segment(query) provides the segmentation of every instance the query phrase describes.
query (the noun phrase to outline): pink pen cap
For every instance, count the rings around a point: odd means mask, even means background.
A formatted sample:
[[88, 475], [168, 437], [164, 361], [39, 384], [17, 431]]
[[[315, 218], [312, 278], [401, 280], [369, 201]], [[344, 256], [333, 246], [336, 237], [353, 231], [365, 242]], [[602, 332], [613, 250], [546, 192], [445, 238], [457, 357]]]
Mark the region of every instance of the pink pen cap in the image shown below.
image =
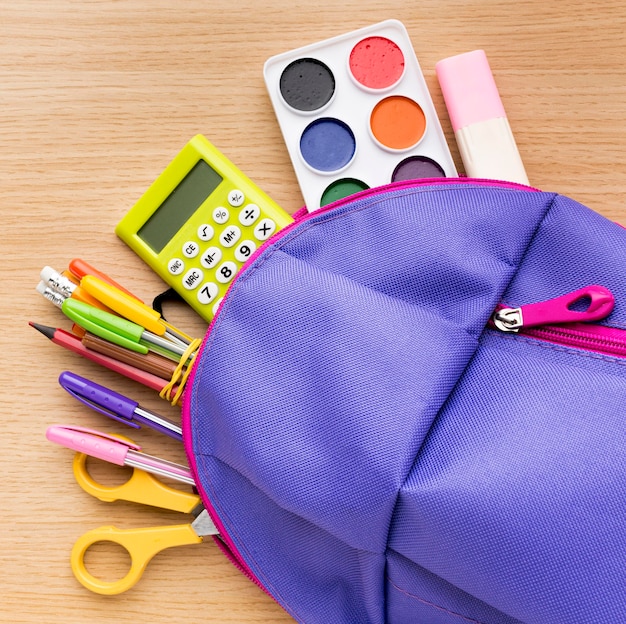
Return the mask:
[[92, 429], [66, 425], [51, 425], [45, 433], [48, 440], [71, 449], [102, 460], [122, 466], [125, 465], [128, 453], [131, 449], [140, 450], [139, 446]]
[[482, 49], [443, 59], [436, 64], [436, 72], [467, 175], [471, 177], [493, 179], [528, 184], [528, 179], [515, 141], [490, 67], [485, 53]]

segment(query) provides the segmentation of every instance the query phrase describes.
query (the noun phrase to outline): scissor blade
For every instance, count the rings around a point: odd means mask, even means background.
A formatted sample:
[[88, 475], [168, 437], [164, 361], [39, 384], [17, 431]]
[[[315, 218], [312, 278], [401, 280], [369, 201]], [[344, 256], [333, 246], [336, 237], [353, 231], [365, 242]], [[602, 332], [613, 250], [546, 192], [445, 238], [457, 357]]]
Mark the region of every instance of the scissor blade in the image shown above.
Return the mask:
[[193, 529], [199, 537], [202, 537], [210, 535], [219, 535], [219, 531], [210, 517], [206, 509], [203, 509], [191, 524]]

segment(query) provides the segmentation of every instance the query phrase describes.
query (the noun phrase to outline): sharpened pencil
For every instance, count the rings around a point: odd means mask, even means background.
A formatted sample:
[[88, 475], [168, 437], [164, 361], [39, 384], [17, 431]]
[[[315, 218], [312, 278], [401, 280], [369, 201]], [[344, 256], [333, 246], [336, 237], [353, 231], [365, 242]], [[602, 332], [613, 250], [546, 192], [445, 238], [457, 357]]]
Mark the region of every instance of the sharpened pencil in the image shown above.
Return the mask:
[[86, 348], [83, 344], [80, 338], [62, 329], [46, 326], [29, 321], [29, 325], [33, 327], [49, 339], [54, 343], [78, 354], [105, 367], [155, 390], [160, 393], [166, 386], [168, 382], [157, 376], [120, 361], [108, 356]]

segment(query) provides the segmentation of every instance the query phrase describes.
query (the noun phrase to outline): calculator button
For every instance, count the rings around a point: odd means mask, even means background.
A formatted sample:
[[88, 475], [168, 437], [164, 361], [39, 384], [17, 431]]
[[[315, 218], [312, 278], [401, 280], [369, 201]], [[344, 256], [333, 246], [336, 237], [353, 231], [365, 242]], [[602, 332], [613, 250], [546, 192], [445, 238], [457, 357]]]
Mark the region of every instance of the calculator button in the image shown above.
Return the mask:
[[259, 207], [255, 204], [248, 204], [240, 211], [239, 216], [239, 221], [243, 226], [247, 226], [251, 225], [260, 217], [261, 211]]
[[212, 239], [214, 235], [214, 229], [211, 225], [207, 224], [203, 224], [198, 227], [197, 234], [198, 238], [202, 241], [206, 242]]
[[183, 276], [182, 281], [183, 287], [188, 290], [193, 290], [199, 286], [202, 280], [204, 275], [201, 270], [196, 268], [192, 268]]
[[256, 245], [253, 241], [249, 240], [243, 240], [237, 247], [234, 253], [235, 257], [239, 262], [243, 263], [253, 254], [256, 249]]
[[234, 225], [231, 225], [222, 231], [219, 238], [221, 244], [225, 247], [229, 248], [235, 245], [241, 236], [241, 231], [239, 227]]
[[184, 256], [188, 258], [193, 258], [199, 254], [200, 248], [196, 242], [192, 241], [189, 241], [184, 244], [182, 251]]
[[235, 207], [239, 207], [243, 204], [245, 200], [245, 196], [243, 192], [237, 189], [234, 189], [229, 192], [228, 197], [228, 201], [231, 206]]
[[184, 262], [178, 258], [171, 258], [168, 263], [168, 269], [169, 273], [173, 275], [177, 275], [181, 274], [184, 270], [185, 266]]
[[201, 264], [205, 268], [210, 269], [214, 267], [218, 264], [222, 257], [222, 250], [218, 247], [213, 246], [208, 248], [202, 255], [200, 259]]
[[197, 294], [198, 301], [202, 304], [206, 305], [212, 302], [219, 293], [219, 288], [215, 283], [211, 282], [205, 282], [200, 289]]
[[229, 210], [223, 207], [218, 207], [213, 210], [212, 216], [215, 222], [219, 224], [223, 224], [227, 222], [230, 216]]
[[276, 228], [276, 224], [273, 220], [268, 218], [264, 218], [255, 226], [254, 230], [254, 234], [257, 239], [263, 241], [267, 240], [274, 232]]
[[217, 281], [223, 284], [230, 282], [236, 273], [238, 268], [234, 262], [230, 261], [226, 261], [221, 265], [217, 268], [215, 278], [216, 276]]

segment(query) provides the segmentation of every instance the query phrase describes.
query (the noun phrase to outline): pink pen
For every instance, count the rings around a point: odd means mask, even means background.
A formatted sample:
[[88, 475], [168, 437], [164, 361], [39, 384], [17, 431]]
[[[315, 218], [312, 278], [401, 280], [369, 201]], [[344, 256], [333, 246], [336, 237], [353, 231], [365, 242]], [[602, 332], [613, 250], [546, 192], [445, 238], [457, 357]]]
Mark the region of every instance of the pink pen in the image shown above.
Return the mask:
[[67, 425], [53, 425], [48, 428], [46, 432], [47, 439], [53, 442], [85, 454], [117, 465], [138, 468], [152, 474], [173, 479], [191, 485], [195, 485], [195, 481], [189, 469], [184, 466], [177, 464], [140, 452], [140, 446], [113, 436], [92, 429]]

